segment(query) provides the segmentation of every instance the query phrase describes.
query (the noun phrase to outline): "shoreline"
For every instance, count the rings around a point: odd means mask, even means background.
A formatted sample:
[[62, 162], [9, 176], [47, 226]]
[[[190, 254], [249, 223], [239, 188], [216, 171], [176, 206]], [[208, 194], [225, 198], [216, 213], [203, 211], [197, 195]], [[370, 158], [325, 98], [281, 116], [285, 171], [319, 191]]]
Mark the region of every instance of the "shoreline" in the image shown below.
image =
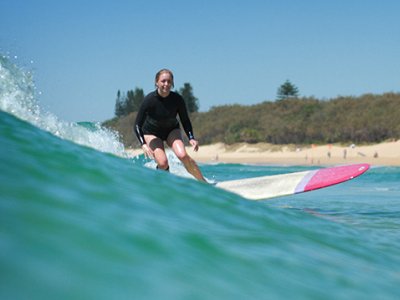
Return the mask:
[[[347, 164], [358, 163], [367, 163], [373, 166], [400, 166], [400, 140], [396, 141], [388, 142], [370, 145], [353, 145], [344, 146], [335, 144], [321, 145], [305, 145], [296, 147], [293, 145], [274, 145], [266, 143], [249, 144], [245, 143], [230, 145], [220, 143], [200, 146], [199, 151], [195, 153], [189, 145], [186, 148], [190, 156], [199, 163], [227, 163], [258, 164], [316, 166], [323, 166]], [[142, 153], [142, 149], [127, 149], [126, 152], [132, 157]]]

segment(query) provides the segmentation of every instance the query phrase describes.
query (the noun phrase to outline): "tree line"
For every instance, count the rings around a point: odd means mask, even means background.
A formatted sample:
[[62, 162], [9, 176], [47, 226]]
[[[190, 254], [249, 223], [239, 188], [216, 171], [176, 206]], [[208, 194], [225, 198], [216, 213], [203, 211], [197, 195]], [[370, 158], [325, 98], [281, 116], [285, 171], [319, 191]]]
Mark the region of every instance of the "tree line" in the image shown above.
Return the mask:
[[[204, 144], [223, 142], [229, 144], [243, 142], [252, 143], [265, 142], [275, 144], [310, 144], [339, 143], [375, 143], [387, 140], [400, 138], [400, 93], [387, 93], [379, 95], [367, 94], [357, 97], [350, 96], [344, 97], [342, 96], [326, 100], [320, 100], [313, 97], [300, 97], [298, 88], [288, 80], [278, 88], [276, 101], [266, 101], [259, 104], [249, 106], [243, 105], [226, 105], [212, 107], [208, 112], [199, 112], [198, 99], [194, 96], [192, 86], [188, 82], [178, 91], [183, 97], [190, 113], [196, 137]], [[138, 146], [132, 130], [137, 111], [144, 97], [143, 90], [137, 88], [122, 96], [118, 90], [116, 109], [116, 118], [105, 122], [104, 125], [118, 131], [124, 144], [128, 146]], [[123, 109], [117, 111], [118, 103], [122, 104]]]
[[387, 140], [400, 138], [400, 93], [386, 93], [381, 95], [368, 94], [357, 97], [339, 97], [328, 100], [319, 100], [313, 97], [289, 98], [273, 102], [264, 102], [253, 106], [229, 105], [214, 107], [209, 111], [204, 113], [197, 113], [192, 115], [192, 121], [196, 136], [205, 144], [223, 142], [230, 144], [240, 142], [246, 142], [250, 143], [265, 142], [275, 144], [301, 144], [350, 143], [375, 143]]

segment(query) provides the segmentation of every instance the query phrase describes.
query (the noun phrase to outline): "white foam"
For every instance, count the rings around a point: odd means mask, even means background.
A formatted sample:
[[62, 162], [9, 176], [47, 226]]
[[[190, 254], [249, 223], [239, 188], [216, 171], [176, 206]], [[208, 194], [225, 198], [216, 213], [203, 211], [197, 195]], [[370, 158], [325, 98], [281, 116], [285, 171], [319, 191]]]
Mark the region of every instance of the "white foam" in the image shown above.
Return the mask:
[[[183, 164], [176, 156], [173, 152], [172, 150], [167, 148], [166, 151], [170, 169], [170, 173], [181, 177], [195, 179], [194, 176], [189, 173], [186, 169]], [[145, 166], [152, 169], [156, 169], [156, 164], [154, 160], [150, 160], [149, 162], [145, 163]], [[205, 178], [209, 184], [211, 184], [215, 185], [216, 183], [215, 179], [210, 179], [206, 177]]]
[[37, 101], [36, 94], [36, 87], [34, 83], [32, 72], [25, 70], [11, 62], [9, 57], [0, 55], [0, 109], [30, 123], [39, 128], [47, 131], [63, 139], [69, 140], [75, 143], [93, 148], [103, 152], [111, 153], [122, 156], [126, 156], [123, 144], [119, 141], [118, 134], [102, 127], [99, 123], [94, 125], [94, 130], [90, 130], [76, 123], [63, 121], [53, 114], [49, 112], [44, 112]]
[[[190, 174], [189, 174], [182, 163], [175, 155], [171, 149], [166, 149], [166, 152], [169, 164], [170, 170], [169, 168], [170, 173], [181, 177], [191, 178], [195, 178]], [[156, 164], [154, 160], [152, 160], [146, 163], [145, 162], [145, 166], [149, 168], [156, 169]]]

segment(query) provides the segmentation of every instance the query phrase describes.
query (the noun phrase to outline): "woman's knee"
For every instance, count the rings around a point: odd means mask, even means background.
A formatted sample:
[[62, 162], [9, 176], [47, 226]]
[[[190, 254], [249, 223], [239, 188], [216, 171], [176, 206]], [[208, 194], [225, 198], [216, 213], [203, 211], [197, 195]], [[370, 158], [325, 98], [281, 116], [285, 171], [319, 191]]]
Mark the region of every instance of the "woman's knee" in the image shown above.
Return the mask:
[[169, 168], [169, 166], [168, 159], [165, 157], [161, 157], [163, 158], [160, 158], [156, 160], [158, 168], [161, 169], [165, 170]]
[[179, 160], [184, 161], [189, 160], [190, 158], [190, 156], [188, 154], [185, 149], [180, 149], [177, 151], [175, 151], [175, 154]]

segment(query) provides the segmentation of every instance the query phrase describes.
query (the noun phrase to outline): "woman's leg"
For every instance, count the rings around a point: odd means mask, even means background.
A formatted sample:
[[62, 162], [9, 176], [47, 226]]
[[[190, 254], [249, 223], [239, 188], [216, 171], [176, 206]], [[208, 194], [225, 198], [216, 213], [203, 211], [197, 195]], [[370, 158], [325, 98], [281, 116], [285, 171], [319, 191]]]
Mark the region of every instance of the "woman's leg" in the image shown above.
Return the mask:
[[144, 135], [144, 139], [145, 139], [147, 145], [151, 148], [154, 153], [154, 158], [156, 162], [159, 169], [168, 170], [169, 168], [168, 160], [165, 152], [164, 145], [163, 141], [159, 138], [153, 135]]
[[172, 148], [176, 156], [181, 160], [185, 167], [187, 171], [200, 181], [206, 182], [206, 181], [201, 172], [198, 166], [194, 160], [190, 157], [186, 151], [185, 146], [182, 139], [180, 129], [174, 129], [169, 135], [167, 141], [168, 145]]

